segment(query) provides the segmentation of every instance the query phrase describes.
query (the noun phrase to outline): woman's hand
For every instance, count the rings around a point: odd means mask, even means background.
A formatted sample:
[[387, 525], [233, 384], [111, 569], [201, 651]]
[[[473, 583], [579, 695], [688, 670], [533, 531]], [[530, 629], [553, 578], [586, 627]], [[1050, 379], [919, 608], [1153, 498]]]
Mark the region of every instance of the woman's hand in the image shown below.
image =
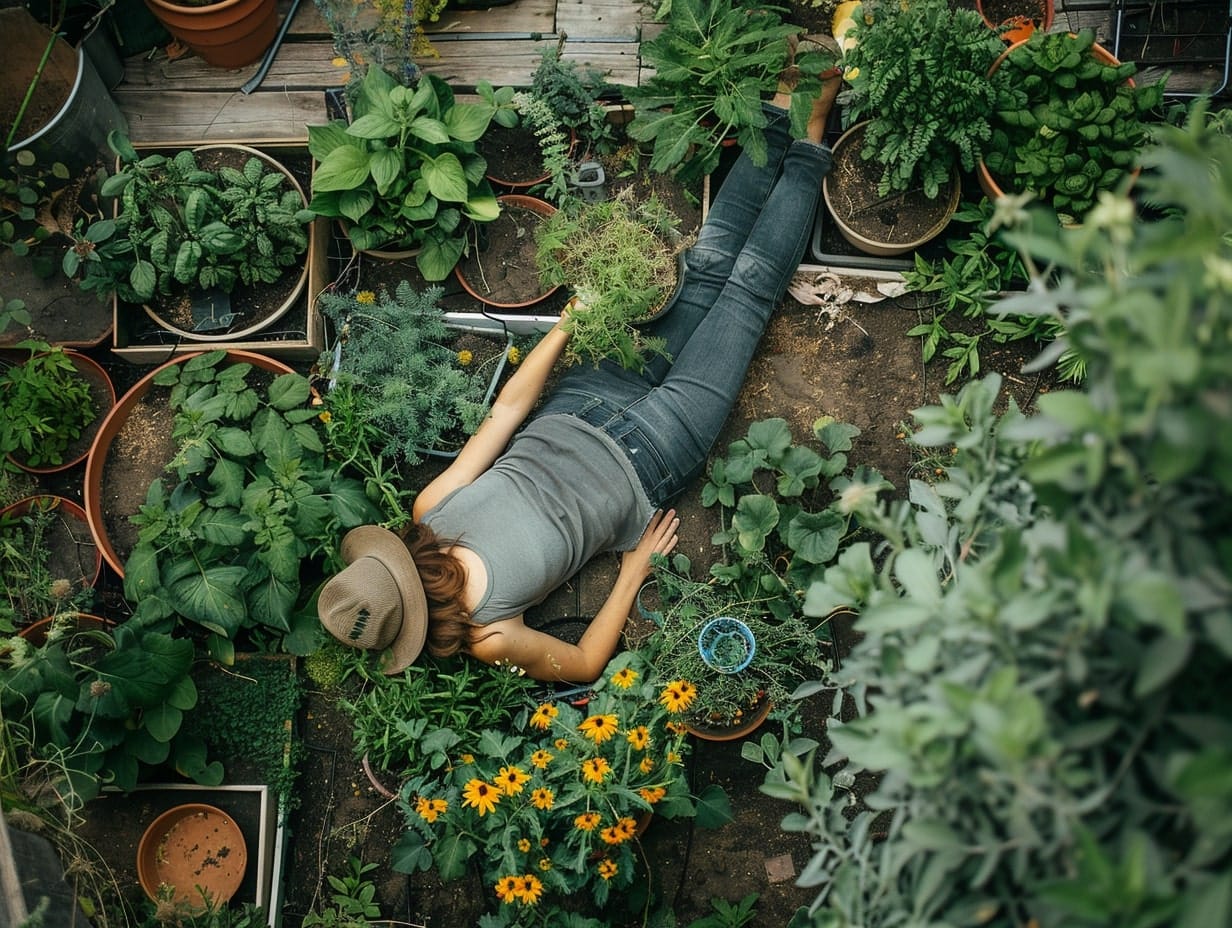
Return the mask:
[[628, 573], [640, 582], [651, 574], [651, 556], [655, 554], [668, 555], [677, 545], [680, 520], [676, 515], [676, 511], [672, 509], [665, 513], [661, 510], [654, 514], [636, 548], [626, 552], [622, 556], [621, 571]]

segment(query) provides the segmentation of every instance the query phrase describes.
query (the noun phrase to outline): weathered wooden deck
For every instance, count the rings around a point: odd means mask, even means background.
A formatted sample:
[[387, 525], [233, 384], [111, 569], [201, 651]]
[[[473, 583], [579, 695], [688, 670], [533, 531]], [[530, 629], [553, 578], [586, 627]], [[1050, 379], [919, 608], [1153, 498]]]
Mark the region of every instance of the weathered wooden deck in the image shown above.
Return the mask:
[[[348, 69], [336, 56], [332, 35], [312, 0], [300, 0], [286, 37], [260, 87], [249, 95], [239, 89], [257, 72], [259, 64], [236, 70], [216, 69], [191, 56], [172, 61], [162, 52], [127, 59], [124, 81], [113, 92], [137, 142], [254, 139], [306, 140], [305, 125], [325, 120], [324, 89], [344, 85]], [[507, 6], [456, 12], [449, 10], [427, 31], [440, 57], [417, 59], [420, 66], [465, 92], [486, 77], [493, 85], [527, 86], [544, 49], [555, 47], [562, 35], [568, 36], [563, 55], [602, 72], [612, 84], [635, 85], [639, 74], [639, 44], [642, 32], [643, 4], [635, 0], [519, 0]], [[284, 18], [292, 0], [279, 0]]]

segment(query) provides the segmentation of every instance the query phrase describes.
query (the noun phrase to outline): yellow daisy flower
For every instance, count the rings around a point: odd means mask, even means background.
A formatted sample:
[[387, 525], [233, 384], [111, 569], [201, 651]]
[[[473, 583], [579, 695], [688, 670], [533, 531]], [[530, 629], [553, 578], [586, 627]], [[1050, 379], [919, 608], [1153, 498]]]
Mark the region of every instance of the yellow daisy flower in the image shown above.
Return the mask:
[[372, 291], [365, 290], [363, 291], [359, 291], [356, 295], [356, 302], [362, 305], [370, 305], [374, 304], [376, 300], [376, 294]]
[[532, 844], [528, 838], [522, 837], [524, 838], [519, 839], [517, 843], [518, 850], [523, 853], [527, 853], [531, 850]]
[[494, 780], [494, 785], [502, 789], [506, 795], [512, 796], [521, 793], [524, 785], [531, 777], [516, 766], [503, 766]]
[[516, 901], [517, 897], [513, 890], [514, 883], [516, 878], [512, 876], [503, 876], [495, 883], [495, 890], [496, 894], [502, 903], [512, 903]]
[[448, 809], [448, 801], [440, 798], [432, 799], [420, 796], [415, 799], [415, 812], [428, 823], [434, 823], [440, 815]]
[[327, 424], [332, 421], [332, 414], [327, 410], [318, 414], [318, 419], [322, 422]]
[[477, 778], [469, 780], [463, 791], [463, 805], [475, 808], [481, 817], [485, 814], [494, 810], [500, 799], [500, 792], [496, 787]]
[[601, 816], [599, 812], [590, 811], [578, 815], [574, 820], [574, 825], [577, 830], [588, 832], [593, 831], [599, 824], [601, 820]]
[[600, 837], [606, 844], [613, 845], [618, 845], [624, 842], [627, 838], [619, 827], [614, 825], [604, 828], [600, 833]]
[[538, 706], [530, 720], [532, 726], [541, 730], [545, 730], [549, 728], [553, 719], [557, 717], [559, 713], [558, 707], [550, 703], [546, 703]]
[[521, 891], [519, 897], [524, 904], [531, 905], [535, 905], [542, 894], [543, 889], [543, 885], [539, 878], [531, 874], [527, 874], [522, 877], [522, 882]]
[[533, 790], [531, 794], [531, 803], [535, 808], [546, 811], [551, 809], [554, 804], [554, 791], [548, 788], [541, 787]]
[[546, 872], [552, 869], [553, 864], [551, 859], [547, 857], [542, 857], [538, 863], [538, 868], [542, 871]]
[[463, 753], [460, 758], [461, 762], [468, 765], [474, 763], [475, 759], [473, 754], [469, 753]]
[[626, 739], [631, 746], [636, 750], [640, 751], [646, 749], [650, 742], [650, 733], [648, 728], [643, 725], [630, 730], [626, 733]]
[[530, 762], [533, 767], [540, 769], [545, 769], [555, 756], [552, 753], [546, 750], [541, 749], [534, 752], [530, 758]]
[[473, 360], [473, 353], [469, 350], [463, 350], [457, 352], [457, 361], [460, 366], [465, 367], [470, 365]]
[[569, 742], [567, 738], [561, 738], [555, 739], [554, 745], [558, 751], [565, 751], [569, 746]]
[[618, 873], [618, 866], [615, 861], [609, 859], [605, 859], [599, 863], [597, 870], [599, 876], [605, 880], [610, 880]]
[[669, 751], [666, 759], [669, 764], [680, 764], [682, 761], [681, 755], [674, 751]]
[[615, 735], [618, 729], [618, 719], [616, 715], [610, 714], [603, 715], [592, 715], [582, 721], [578, 726], [580, 732], [596, 744], [601, 744]]
[[625, 840], [633, 838], [637, 831], [637, 821], [631, 817], [623, 817], [617, 823], [615, 827]]
[[612, 675], [611, 681], [614, 685], [622, 689], [627, 689], [631, 687], [639, 676], [637, 672], [628, 667], [624, 667]]
[[611, 772], [611, 766], [605, 758], [599, 757], [585, 760], [581, 766], [583, 777], [586, 781], [597, 784], [601, 784], [604, 780], [607, 774]]
[[678, 713], [687, 710], [696, 697], [696, 688], [692, 683], [682, 680], [678, 680], [670, 683], [665, 687], [660, 696], [659, 701], [666, 707], [669, 712]]
[[643, 757], [639, 765], [639, 769], [644, 775], [649, 773], [655, 768], [655, 762], [653, 758], [648, 755]]
[[640, 796], [650, 805], [653, 805], [666, 796], [666, 789], [662, 787], [654, 787], [652, 788], [642, 788], [638, 790]]
[[681, 735], [687, 734], [688, 730], [687, 726], [683, 723], [674, 720], [670, 720], [665, 723], [666, 730], [672, 734]]

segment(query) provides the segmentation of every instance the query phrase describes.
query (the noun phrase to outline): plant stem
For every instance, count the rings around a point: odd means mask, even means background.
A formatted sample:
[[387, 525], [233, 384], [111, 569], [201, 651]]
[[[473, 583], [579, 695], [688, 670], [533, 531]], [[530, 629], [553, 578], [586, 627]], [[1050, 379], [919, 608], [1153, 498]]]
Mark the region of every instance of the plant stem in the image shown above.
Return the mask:
[[11, 148], [14, 140], [56, 43], [59, 38], [58, 28], [60, 24], [58, 21], [57, 28], [53, 29], [35, 72], [27, 88], [26, 93], [19, 107], [14, 121], [9, 130], [5, 143], [5, 150]]

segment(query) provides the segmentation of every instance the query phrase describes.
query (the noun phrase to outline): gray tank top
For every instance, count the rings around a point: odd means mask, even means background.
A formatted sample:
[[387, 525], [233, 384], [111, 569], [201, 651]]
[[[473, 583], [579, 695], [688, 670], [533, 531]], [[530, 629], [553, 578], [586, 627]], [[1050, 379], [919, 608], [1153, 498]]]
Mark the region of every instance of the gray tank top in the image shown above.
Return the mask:
[[479, 555], [488, 573], [488, 588], [472, 613], [471, 620], [481, 625], [516, 616], [544, 599], [599, 552], [634, 548], [654, 511], [626, 455], [607, 434], [571, 415], [549, 415], [532, 420], [513, 440], [503, 455], [475, 481], [454, 491], [422, 516], [422, 522], [443, 538], [452, 539]]

